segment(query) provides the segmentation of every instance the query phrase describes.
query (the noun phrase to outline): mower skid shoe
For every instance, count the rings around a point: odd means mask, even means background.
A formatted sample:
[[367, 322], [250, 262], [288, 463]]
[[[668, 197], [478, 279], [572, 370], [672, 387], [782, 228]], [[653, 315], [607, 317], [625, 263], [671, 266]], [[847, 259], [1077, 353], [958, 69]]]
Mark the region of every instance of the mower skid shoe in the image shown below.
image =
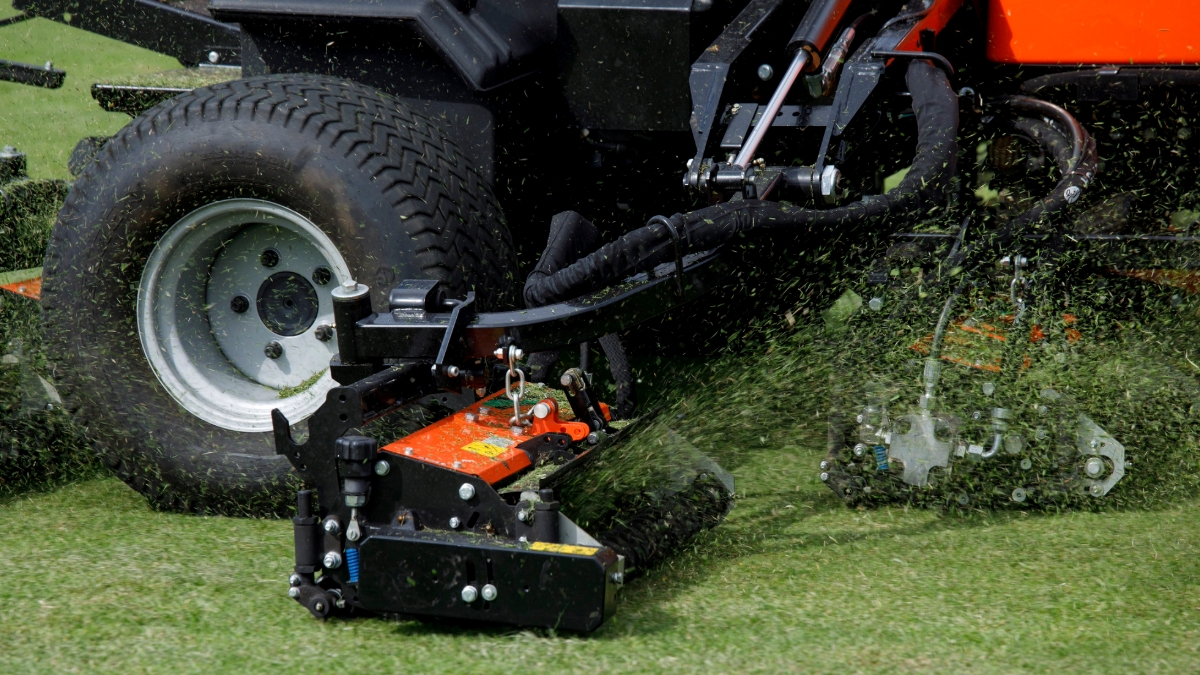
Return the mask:
[[623, 577], [623, 559], [607, 547], [541, 543], [526, 544], [470, 535], [427, 530], [371, 536], [360, 545], [359, 605], [365, 610], [468, 622], [499, 623], [586, 632], [596, 629], [615, 612], [616, 594]]

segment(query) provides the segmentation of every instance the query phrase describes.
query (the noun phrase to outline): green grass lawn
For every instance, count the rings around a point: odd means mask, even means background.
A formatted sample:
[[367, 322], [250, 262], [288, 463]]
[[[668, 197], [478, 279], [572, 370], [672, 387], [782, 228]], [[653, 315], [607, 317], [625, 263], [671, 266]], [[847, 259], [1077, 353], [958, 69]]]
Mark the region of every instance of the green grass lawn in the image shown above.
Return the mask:
[[1197, 672], [1200, 668], [1200, 503], [1154, 512], [1080, 513], [1052, 516], [1012, 513], [960, 518], [924, 511], [846, 509], [812, 477], [813, 451], [758, 451], [735, 472], [743, 495], [727, 521], [665, 567], [625, 586], [615, 619], [590, 636], [504, 629], [461, 629], [376, 619], [317, 621], [285, 594], [292, 556], [290, 523], [164, 514], [151, 511], [142, 499], [115, 479], [99, 479], [17, 499], [0, 507], [0, 558], [8, 563], [0, 598], [0, 663], [5, 673], [36, 672], [204, 673], [383, 672], [719, 672], [893, 673], [898, 672], [1054, 673]]
[[[799, 421], [787, 442], [728, 448], [740, 497], [728, 520], [664, 566], [625, 586], [615, 619], [589, 636], [506, 629], [465, 629], [377, 619], [317, 621], [286, 595], [292, 556], [291, 523], [167, 514], [151, 511], [143, 499], [114, 478], [101, 478], [0, 500], [0, 558], [7, 564], [0, 590], [0, 673], [347, 673], [706, 672], [905, 673], [909, 672], [1050, 673], [1200, 672], [1200, 501], [1185, 501], [1158, 510], [1050, 515], [1010, 512], [958, 516], [926, 510], [847, 510], [815, 477], [824, 439], [813, 438]], [[124, 115], [102, 112], [87, 93], [91, 82], [178, 67], [176, 61], [40, 19], [0, 29], [0, 58], [36, 63], [50, 59], [68, 72], [67, 85], [56, 92], [0, 82], [0, 141], [28, 152], [33, 177], [67, 177], [66, 158], [80, 136], [112, 134], [128, 121]]]
[[[28, 155], [29, 173], [32, 178], [69, 178], [67, 159], [78, 140], [86, 136], [110, 136], [129, 122], [127, 114], [104, 112], [90, 96], [91, 84], [180, 67], [178, 60], [43, 19], [35, 19], [0, 28], [0, 59], [40, 65], [49, 60], [68, 74], [62, 88], [51, 90], [0, 81], [0, 145], [13, 145]], [[14, 14], [9, 0], [0, 3], [0, 18]]]

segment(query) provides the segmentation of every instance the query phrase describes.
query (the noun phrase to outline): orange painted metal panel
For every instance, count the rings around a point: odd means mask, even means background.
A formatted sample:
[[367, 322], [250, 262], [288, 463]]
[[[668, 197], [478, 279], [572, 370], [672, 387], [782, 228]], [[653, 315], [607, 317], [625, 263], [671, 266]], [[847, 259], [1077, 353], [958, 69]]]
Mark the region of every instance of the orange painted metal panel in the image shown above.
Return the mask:
[[29, 298], [36, 301], [40, 301], [40, 296], [42, 281], [42, 277], [38, 277], [26, 280], [3, 285], [0, 285], [1, 289]]
[[1200, 65], [1200, 2], [1195, 0], [1053, 0], [989, 0], [987, 57], [995, 62], [1037, 65]]
[[486, 402], [504, 395], [501, 391], [394, 442], [381, 449], [385, 452], [406, 455], [421, 461], [475, 476], [491, 484], [496, 484], [532, 466], [527, 453], [515, 446], [518, 444], [533, 437], [525, 433], [513, 433], [508, 422], [512, 414], [512, 408], [489, 408]]

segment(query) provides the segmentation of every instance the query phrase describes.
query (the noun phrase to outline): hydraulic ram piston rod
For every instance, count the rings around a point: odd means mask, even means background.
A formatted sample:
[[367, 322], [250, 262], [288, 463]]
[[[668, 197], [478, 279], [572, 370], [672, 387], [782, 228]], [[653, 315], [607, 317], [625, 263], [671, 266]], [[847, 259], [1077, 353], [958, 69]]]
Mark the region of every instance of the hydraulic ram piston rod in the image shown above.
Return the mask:
[[754, 126], [750, 135], [743, 144], [733, 163], [744, 170], [748, 168], [764, 136], [782, 107], [785, 99], [793, 85], [806, 66], [810, 57], [808, 51], [801, 49], [795, 55], [791, 63], [785, 72], [780, 83], [762, 113], [758, 123]]
[[781, 109], [785, 99], [800, 74], [810, 66], [815, 69], [820, 66], [821, 54], [843, 17], [852, 0], [813, 0], [788, 44], [788, 49], [793, 51], [795, 55], [755, 126], [739, 151], [733, 164], [744, 171], [748, 168], [763, 138]]

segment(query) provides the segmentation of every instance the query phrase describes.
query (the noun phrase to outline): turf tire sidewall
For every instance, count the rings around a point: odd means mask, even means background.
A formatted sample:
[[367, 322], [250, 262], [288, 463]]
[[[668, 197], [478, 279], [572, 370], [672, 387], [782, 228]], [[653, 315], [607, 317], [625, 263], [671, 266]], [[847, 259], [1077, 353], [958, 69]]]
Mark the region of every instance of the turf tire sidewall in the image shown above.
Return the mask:
[[386, 306], [388, 290], [401, 278], [439, 278], [459, 294], [476, 287], [484, 306], [504, 301], [515, 274], [511, 243], [490, 188], [435, 125], [379, 91], [340, 80], [310, 76], [276, 76], [241, 81], [196, 90], [147, 111], [111, 140], [73, 188], [55, 228], [45, 262], [44, 322], [56, 379], [86, 425], [103, 462], [159, 508], [250, 515], [283, 514], [289, 510], [298, 480], [285, 459], [274, 453], [272, 434], [231, 432], [203, 422], [179, 406], [160, 384], [142, 352], [136, 322], [137, 291], [145, 262], [161, 235], [183, 216], [210, 202], [236, 198], [265, 199], [298, 212], [321, 228], [340, 251], [355, 278], [371, 285], [374, 305]]

